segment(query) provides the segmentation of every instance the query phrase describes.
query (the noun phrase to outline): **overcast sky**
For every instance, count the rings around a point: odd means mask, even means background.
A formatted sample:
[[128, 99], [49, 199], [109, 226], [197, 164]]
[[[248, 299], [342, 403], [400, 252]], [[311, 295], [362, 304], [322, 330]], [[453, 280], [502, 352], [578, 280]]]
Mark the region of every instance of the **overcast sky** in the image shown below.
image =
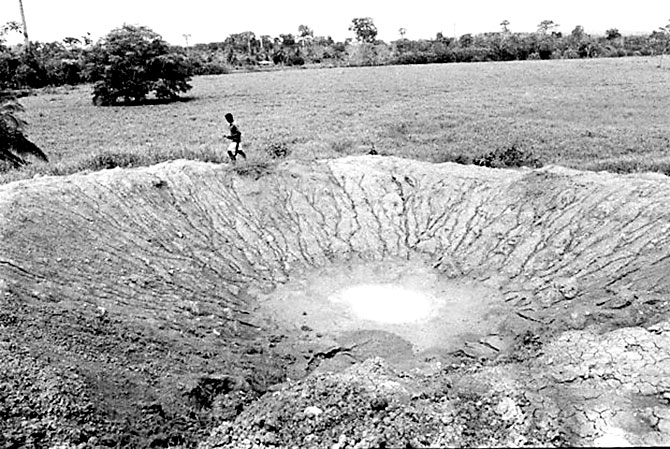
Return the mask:
[[[568, 34], [577, 25], [582, 25], [589, 34], [603, 34], [606, 29], [617, 28], [624, 33], [648, 33], [670, 22], [670, 0], [457, 0], [408, 0], [403, 2], [378, 0], [186, 0], [23, 0], [30, 40], [48, 42], [70, 37], [79, 37], [89, 32], [94, 40], [125, 23], [148, 26], [170, 43], [183, 45], [187, 33], [189, 44], [221, 41], [234, 32], [252, 31], [258, 35], [297, 34], [298, 26], [305, 23], [319, 36], [332, 36], [336, 41], [354, 36], [348, 29], [354, 17], [371, 17], [379, 31], [378, 38], [388, 41], [398, 39], [400, 27], [407, 29], [405, 37], [412, 39], [433, 38], [438, 31], [448, 36], [499, 30], [502, 20], [508, 20], [510, 31], [533, 32], [542, 20], [552, 20], [560, 25], [558, 30]], [[13, 20], [20, 22], [19, 0], [0, 0], [0, 25]], [[21, 37], [16, 35], [9, 40], [19, 41]]]

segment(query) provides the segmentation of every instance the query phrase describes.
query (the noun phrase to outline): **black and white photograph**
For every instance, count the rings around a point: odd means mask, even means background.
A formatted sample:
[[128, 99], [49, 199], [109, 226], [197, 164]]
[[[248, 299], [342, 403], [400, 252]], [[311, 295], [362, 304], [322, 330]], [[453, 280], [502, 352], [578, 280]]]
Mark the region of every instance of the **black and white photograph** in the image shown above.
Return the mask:
[[175, 449], [326, 449], [530, 447], [670, 447], [670, 2], [603, 0], [547, 2], [524, 0], [306, 1], [0, 0], [0, 449], [170, 448]]

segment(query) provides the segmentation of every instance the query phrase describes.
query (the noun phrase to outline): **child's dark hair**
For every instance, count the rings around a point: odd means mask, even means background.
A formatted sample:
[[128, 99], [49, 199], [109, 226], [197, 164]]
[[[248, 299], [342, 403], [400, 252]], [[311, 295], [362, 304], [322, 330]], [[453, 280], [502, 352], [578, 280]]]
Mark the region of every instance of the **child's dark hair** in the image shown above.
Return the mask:
[[224, 117], [229, 122], [233, 122], [234, 120], [232, 113], [226, 113]]

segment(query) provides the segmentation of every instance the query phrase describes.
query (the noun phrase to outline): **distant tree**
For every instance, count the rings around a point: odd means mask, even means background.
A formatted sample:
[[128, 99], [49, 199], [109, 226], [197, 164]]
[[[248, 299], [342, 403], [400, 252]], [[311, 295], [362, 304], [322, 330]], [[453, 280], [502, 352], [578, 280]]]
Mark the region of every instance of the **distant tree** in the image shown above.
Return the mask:
[[3, 24], [0, 28], [0, 38], [4, 42], [6, 34], [10, 32], [22, 32], [22, 25], [15, 21], [10, 21]]
[[261, 35], [259, 39], [261, 49], [268, 51], [272, 49], [273, 47], [273, 40], [271, 36], [269, 35]]
[[190, 89], [191, 66], [186, 56], [173, 50], [157, 33], [146, 27], [140, 26], [125, 25], [114, 30], [100, 40], [88, 53], [87, 68], [90, 78], [94, 83], [94, 104], [107, 105], [115, 104], [121, 98], [126, 102], [142, 102], [152, 91], [159, 99], [174, 99], [181, 93]]
[[502, 32], [504, 33], [508, 33], [509, 32], [509, 28], [508, 27], [510, 24], [511, 23], [507, 20], [503, 20], [500, 24], [502, 28]]
[[313, 31], [309, 26], [305, 25], [300, 25], [298, 28], [298, 33], [301, 38], [313, 37], [314, 36], [314, 32]]
[[584, 39], [585, 35], [584, 27], [580, 25], [578, 25], [572, 30], [571, 35], [571, 37], [578, 42]]
[[552, 20], [544, 20], [537, 26], [538, 33], [536, 36], [536, 48], [535, 50], [539, 59], [550, 59], [554, 53], [556, 46], [562, 35], [553, 31], [551, 31], [559, 26]]
[[93, 40], [91, 38], [90, 32], [87, 32], [86, 35], [82, 36], [82, 40], [84, 45], [87, 46], [93, 44]]
[[406, 28], [402, 27], [400, 29], [399, 27], [399, 32], [401, 39], [404, 39], [405, 35], [407, 31]]
[[314, 33], [312, 29], [306, 25], [300, 25], [298, 28], [298, 34], [300, 43], [303, 48], [306, 44], [309, 45], [314, 37]]
[[292, 35], [294, 34], [280, 34], [281, 43], [283, 47], [286, 47], [291, 48], [296, 45], [296, 41], [294, 36]]
[[660, 53], [660, 58], [658, 67], [661, 68], [663, 63], [663, 58], [670, 48], [670, 21], [668, 24], [651, 33], [649, 40], [650, 40], [655, 53]]
[[606, 39], [610, 41], [620, 38], [622, 36], [618, 29], [616, 28], [611, 28], [606, 31]]
[[246, 31], [244, 32], [231, 34], [224, 42], [226, 48], [229, 52], [229, 62], [233, 62], [233, 60], [237, 60], [237, 55], [248, 56], [252, 55], [257, 43], [255, 34], [251, 31]]
[[472, 34], [468, 33], [461, 36], [460, 35], [459, 41], [459, 45], [464, 48], [467, 48], [472, 46], [474, 41]]
[[560, 25], [556, 24], [553, 20], [544, 20], [538, 24], [537, 31], [542, 34], [547, 34], [552, 30], [558, 27]]
[[48, 159], [41, 149], [27, 139], [24, 134], [25, 122], [17, 117], [17, 114], [23, 110], [22, 106], [18, 103], [13, 95], [6, 93], [0, 93], [0, 160], [10, 164], [12, 167], [17, 168], [29, 162], [24, 158], [27, 154], [48, 162]]
[[378, 31], [373, 21], [369, 16], [364, 18], [356, 18], [352, 19], [352, 24], [349, 28], [349, 30], [354, 32], [356, 36], [357, 41], [364, 43], [373, 43], [375, 42]]
[[11, 32], [20, 30], [20, 24], [12, 21], [0, 26], [0, 91], [5, 89], [16, 88], [18, 83], [16, 72], [21, 63], [19, 58], [6, 46], [6, 35]]
[[77, 38], [73, 37], [65, 37], [63, 40], [63, 44], [69, 49], [75, 48], [80, 45], [81, 45], [81, 40]]

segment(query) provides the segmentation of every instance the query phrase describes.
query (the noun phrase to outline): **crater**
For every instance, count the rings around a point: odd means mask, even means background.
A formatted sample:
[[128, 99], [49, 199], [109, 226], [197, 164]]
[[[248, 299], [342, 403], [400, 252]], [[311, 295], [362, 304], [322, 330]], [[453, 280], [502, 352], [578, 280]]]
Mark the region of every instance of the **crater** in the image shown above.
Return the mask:
[[[76, 429], [79, 416], [68, 412], [73, 403], [96, 422], [90, 435], [112, 435], [114, 444], [152, 436], [159, 423], [196, 442], [207, 439], [211, 415], [230, 423], [229, 434], [254, 440], [262, 429], [244, 424], [245, 411], [291, 419], [290, 403], [310, 386], [332, 385], [333, 400], [355, 380], [360, 396], [380, 394], [379, 385], [393, 385], [386, 400], [415, 411], [420, 397], [426, 421], [407, 420], [407, 433], [388, 437], [387, 444], [409, 445], [402, 435], [435, 436], [435, 445], [588, 445], [603, 441], [617, 428], [617, 439], [637, 446], [670, 442], [667, 393], [670, 389], [668, 298], [670, 294], [670, 182], [661, 175], [625, 176], [579, 172], [556, 167], [513, 171], [368, 156], [309, 162], [288, 161], [259, 177], [213, 164], [179, 161], [149, 167], [56, 178], [47, 177], [0, 186], [0, 355], [5, 373], [3, 390], [20, 392], [5, 399], [7, 430], [22, 428], [21, 402], [28, 398], [39, 425], [55, 422], [60, 429]], [[330, 432], [303, 432], [298, 425], [272, 431], [280, 444], [332, 445]], [[501, 425], [480, 428], [480, 440], [469, 439], [473, 410]], [[359, 406], [360, 418], [341, 431], [351, 436], [371, 425], [366, 411]], [[203, 447], [224, 444], [212, 437]], [[187, 415], [205, 417], [183, 422]]]

